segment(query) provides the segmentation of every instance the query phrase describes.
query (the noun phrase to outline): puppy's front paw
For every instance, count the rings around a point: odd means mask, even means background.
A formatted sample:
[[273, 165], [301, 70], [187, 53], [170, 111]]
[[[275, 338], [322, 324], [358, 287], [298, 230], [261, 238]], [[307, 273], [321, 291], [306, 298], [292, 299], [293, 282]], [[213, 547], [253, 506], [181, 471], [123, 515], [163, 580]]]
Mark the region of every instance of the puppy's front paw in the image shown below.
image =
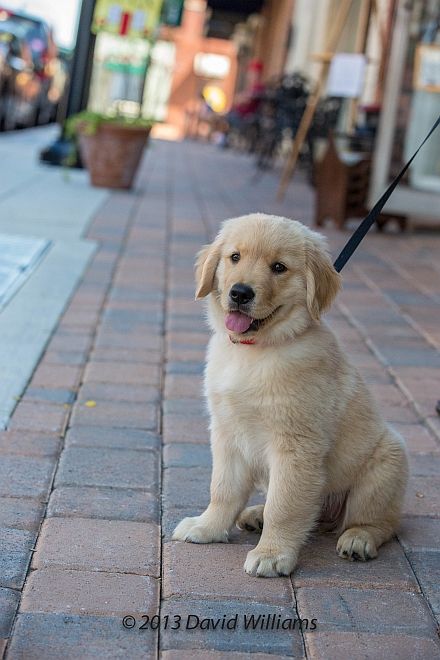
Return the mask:
[[271, 550], [258, 549], [258, 546], [248, 553], [244, 566], [245, 571], [250, 575], [260, 577], [270, 577], [287, 576], [292, 572], [296, 564], [296, 557], [286, 552], [278, 552]]
[[377, 548], [373, 537], [368, 530], [360, 528], [352, 528], [345, 531], [340, 537], [337, 543], [337, 552], [340, 557], [355, 561], [366, 561], [375, 558], [377, 555]]
[[220, 530], [216, 529], [207, 522], [203, 520], [203, 516], [198, 516], [196, 517], [188, 517], [184, 519], [178, 524], [173, 533], [172, 539], [177, 540], [195, 543], [228, 542], [228, 530]]

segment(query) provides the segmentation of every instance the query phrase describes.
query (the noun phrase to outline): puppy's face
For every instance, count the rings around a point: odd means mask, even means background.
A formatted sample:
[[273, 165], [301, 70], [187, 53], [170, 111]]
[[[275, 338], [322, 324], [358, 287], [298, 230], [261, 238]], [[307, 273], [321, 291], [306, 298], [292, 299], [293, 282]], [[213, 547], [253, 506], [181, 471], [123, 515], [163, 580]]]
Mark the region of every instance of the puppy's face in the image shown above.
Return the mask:
[[226, 331], [233, 341], [255, 341], [273, 344], [302, 333], [314, 321], [318, 321], [322, 311], [329, 307], [340, 286], [339, 276], [334, 269], [325, 248], [325, 243], [323, 238], [300, 223], [283, 218], [261, 214], [254, 214], [226, 221], [213, 243], [200, 251], [196, 265], [197, 299], [212, 293], [211, 320], [215, 329]]

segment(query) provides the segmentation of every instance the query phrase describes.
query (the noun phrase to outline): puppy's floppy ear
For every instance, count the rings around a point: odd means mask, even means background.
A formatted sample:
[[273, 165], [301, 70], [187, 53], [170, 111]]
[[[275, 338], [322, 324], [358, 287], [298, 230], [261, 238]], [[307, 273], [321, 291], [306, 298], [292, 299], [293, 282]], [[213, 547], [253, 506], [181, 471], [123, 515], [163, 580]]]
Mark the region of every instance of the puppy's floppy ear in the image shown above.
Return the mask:
[[220, 259], [221, 245], [219, 240], [217, 239], [212, 244], [204, 246], [197, 255], [195, 267], [196, 291], [195, 298], [198, 299], [207, 296], [213, 289], [215, 273]]
[[341, 286], [341, 278], [334, 268], [328, 252], [325, 239], [318, 234], [310, 231], [306, 239], [306, 276], [307, 298], [307, 306], [311, 316], [315, 320], [319, 320], [321, 313], [330, 307]]

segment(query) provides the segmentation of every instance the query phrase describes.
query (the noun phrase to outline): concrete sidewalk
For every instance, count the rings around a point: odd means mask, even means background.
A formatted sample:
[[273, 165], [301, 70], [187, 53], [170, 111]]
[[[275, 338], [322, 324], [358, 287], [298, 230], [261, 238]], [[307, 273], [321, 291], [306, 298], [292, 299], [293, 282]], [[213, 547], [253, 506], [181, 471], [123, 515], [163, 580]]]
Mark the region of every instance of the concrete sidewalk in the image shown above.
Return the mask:
[[3, 133], [0, 139], [0, 159], [2, 163], [2, 173], [0, 183], [0, 246], [13, 240], [19, 245], [29, 243], [37, 245], [42, 243], [46, 246], [38, 267], [30, 275], [19, 278], [20, 289], [0, 312], [0, 428], [6, 428], [11, 413], [40, 358], [47, 342], [96, 247], [93, 241], [83, 239], [83, 235], [94, 214], [107, 196], [107, 191], [93, 189], [89, 186], [87, 173], [80, 171], [66, 173], [57, 168], [43, 167], [38, 164], [38, 151], [52, 141], [58, 130], [52, 126], [19, 132]]
[[[209, 498], [210, 459], [207, 420], [200, 391], [207, 331], [203, 321], [203, 304], [193, 302], [193, 263], [195, 251], [213, 236], [221, 219], [255, 210], [284, 214], [311, 223], [313, 194], [299, 176], [282, 205], [274, 202], [277, 179], [270, 173], [256, 181], [248, 158], [203, 145], [154, 142], [147, 153], [135, 193], [112, 193], [97, 212], [85, 237], [99, 246], [5, 430], [0, 435], [0, 635], [6, 659], [67, 658], [186, 658], [305, 657], [327, 660], [367, 658], [440, 658], [437, 629], [440, 612], [440, 422], [434, 406], [440, 396], [438, 381], [440, 331], [438, 320], [440, 277], [438, 262], [439, 235], [383, 236], [373, 233], [344, 272], [344, 290], [328, 319], [370, 385], [387, 419], [406, 437], [410, 451], [412, 475], [399, 537], [382, 548], [378, 559], [367, 564], [344, 562], [335, 555], [335, 538], [316, 535], [305, 548], [293, 577], [265, 580], [247, 577], [242, 568], [249, 545], [257, 542], [253, 535], [236, 531], [229, 545], [200, 546], [170, 542], [172, 526], [184, 515], [201, 513]], [[316, 629], [277, 630], [275, 622], [298, 618], [316, 620]], [[328, 230], [334, 255], [348, 236]], [[196, 626], [198, 619], [221, 619], [216, 629]], [[221, 628], [223, 622], [238, 616], [235, 629]], [[254, 615], [255, 629], [245, 630], [244, 619]]]

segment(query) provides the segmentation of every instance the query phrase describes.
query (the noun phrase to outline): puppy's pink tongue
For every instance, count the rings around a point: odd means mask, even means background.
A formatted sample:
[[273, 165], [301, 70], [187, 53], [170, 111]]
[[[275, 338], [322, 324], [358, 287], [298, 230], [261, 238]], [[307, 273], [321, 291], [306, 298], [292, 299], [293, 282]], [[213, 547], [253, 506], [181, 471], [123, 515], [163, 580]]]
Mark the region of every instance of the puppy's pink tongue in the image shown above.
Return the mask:
[[231, 312], [226, 316], [225, 321], [226, 328], [236, 333], [244, 333], [249, 328], [253, 321], [252, 318], [238, 311], [233, 311], [235, 312]]

